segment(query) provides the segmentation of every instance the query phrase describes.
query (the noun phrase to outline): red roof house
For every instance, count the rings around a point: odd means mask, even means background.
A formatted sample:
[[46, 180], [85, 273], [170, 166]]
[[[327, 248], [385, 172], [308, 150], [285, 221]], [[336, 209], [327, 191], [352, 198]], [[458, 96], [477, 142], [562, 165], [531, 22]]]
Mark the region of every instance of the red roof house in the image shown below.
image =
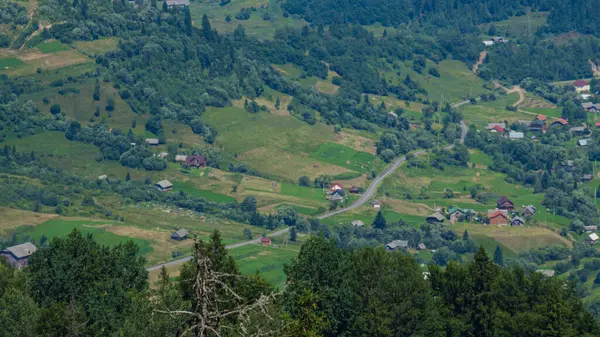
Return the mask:
[[207, 162], [205, 157], [200, 155], [198, 156], [187, 156], [186, 160], [185, 161], [185, 165], [189, 165], [188, 166], [200, 168], [201, 167], [206, 167]]
[[559, 125], [563, 126], [568, 124], [568, 121], [564, 120], [566, 119], [560, 118], [556, 120], [551, 123], [551, 125]]
[[270, 245], [272, 244], [272, 240], [270, 238], [264, 237], [260, 239], [260, 243], [263, 245], [271, 246]]
[[344, 188], [342, 184], [335, 182], [331, 184], [330, 189], [332, 191], [343, 190], [343, 188]]
[[596, 124], [596, 128], [600, 128], [600, 122], [597, 122]]
[[503, 133], [505, 132], [504, 128], [500, 127], [502, 126], [497, 125], [493, 126], [490, 130], [490, 131], [494, 130], [499, 133]]
[[588, 82], [584, 80], [578, 80], [573, 83], [574, 88], [575, 87], [578, 88], [582, 88], [589, 85], [589, 82]]
[[537, 116], [536, 119], [542, 121], [546, 121], [547, 119], [548, 118], [544, 115], [541, 114]]
[[505, 210], [490, 210], [489, 212], [488, 210], [488, 215], [489, 221], [491, 225], [504, 225], [508, 224], [508, 218], [507, 211]]

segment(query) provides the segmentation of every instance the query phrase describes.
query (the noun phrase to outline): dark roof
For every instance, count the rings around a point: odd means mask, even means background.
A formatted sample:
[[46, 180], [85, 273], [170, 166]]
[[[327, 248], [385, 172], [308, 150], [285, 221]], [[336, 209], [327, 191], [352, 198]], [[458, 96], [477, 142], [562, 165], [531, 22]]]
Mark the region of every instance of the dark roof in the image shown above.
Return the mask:
[[194, 167], [206, 166], [207, 162], [205, 157], [201, 155], [196, 155], [198, 156], [187, 156], [187, 158], [185, 160], [185, 164], [189, 166], [196, 166]]
[[393, 250], [399, 247], [402, 248], [407, 248], [408, 246], [408, 241], [404, 240], [394, 240], [386, 245], [387, 248]]
[[165, 0], [168, 6], [189, 6], [190, 2], [189, 0]]
[[445, 217], [441, 214], [438, 212], [436, 212], [427, 217], [427, 219], [434, 219], [441, 222], [445, 220]]
[[174, 236], [178, 237], [183, 238], [189, 235], [189, 233], [188, 231], [184, 229], [180, 229], [172, 234], [172, 236]]
[[512, 205], [514, 205], [513, 202], [506, 197], [504, 196], [502, 196], [498, 201], [498, 205], [501, 205], [508, 202], [509, 203]]
[[167, 180], [163, 180], [156, 183], [156, 186], [163, 188], [163, 189], [172, 188], [172, 186], [173, 186], [171, 182]]

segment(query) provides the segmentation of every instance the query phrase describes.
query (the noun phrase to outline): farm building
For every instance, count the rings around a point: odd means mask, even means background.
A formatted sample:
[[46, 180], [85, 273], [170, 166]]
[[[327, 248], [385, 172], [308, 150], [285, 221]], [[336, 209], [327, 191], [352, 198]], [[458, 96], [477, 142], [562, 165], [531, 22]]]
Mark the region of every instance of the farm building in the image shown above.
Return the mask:
[[167, 157], [170, 154], [166, 152], [162, 152], [158, 154], [157, 153], [157, 157], [163, 159]]
[[175, 161], [178, 162], [185, 162], [188, 156], [186, 155], [176, 155], [175, 157]]
[[585, 174], [582, 177], [582, 179], [584, 182], [588, 182], [593, 180], [593, 175], [591, 174]]
[[357, 187], [353, 185], [353, 186], [350, 187], [348, 191], [351, 193], [355, 194], [360, 193], [360, 191]]
[[586, 126], [576, 126], [578, 127], [573, 127], [569, 129], [569, 133], [570, 132], [574, 135], [583, 135], [587, 129]]
[[588, 81], [582, 80], [578, 80], [574, 82], [573, 81], [573, 86], [578, 93], [585, 92], [589, 92], [590, 90], [590, 84]]
[[492, 46], [494, 43], [494, 41], [490, 40], [484, 40], [483, 43], [485, 46]]
[[585, 240], [589, 243], [592, 244], [592, 245], [597, 243], [600, 238], [596, 233], [593, 233], [589, 234], [587, 239]]
[[429, 223], [440, 223], [444, 222], [445, 218], [444, 216], [437, 211], [427, 217], [426, 220]]
[[490, 132], [493, 132], [504, 133], [504, 132], [506, 128], [506, 124], [504, 123], [488, 123], [488, 125], [487, 127]]
[[511, 221], [511, 226], [521, 226], [525, 224], [525, 220], [522, 218], [518, 216], [515, 216]]
[[417, 249], [420, 250], [424, 250], [426, 249], [426, 245], [424, 243], [420, 243], [417, 245]]
[[509, 139], [513, 140], [524, 139], [524, 133], [522, 132], [510, 132], [509, 135]]
[[264, 237], [263, 236], [260, 240], [261, 245], [268, 246], [269, 246], [273, 243], [272, 242], [271, 238]]
[[363, 222], [360, 220], [355, 220], [351, 222], [351, 225], [354, 227], [363, 227], [365, 226], [364, 222]]
[[532, 131], [540, 131], [544, 132], [546, 129], [546, 123], [544, 118], [544, 120], [536, 119], [529, 124], [529, 130]]
[[336, 201], [340, 201], [344, 199], [345, 195], [345, 193], [343, 189], [339, 189], [341, 190], [328, 191], [326, 194], [326, 198], [327, 200]]
[[591, 226], [584, 226], [585, 230], [589, 233], [597, 231], [598, 227], [597, 225], [593, 225]]
[[165, 5], [166, 3], [167, 8], [180, 8], [185, 7], [190, 5], [190, 1], [188, 0], [165, 0]]
[[488, 211], [488, 215], [489, 223], [492, 225], [504, 225], [508, 224], [508, 215], [506, 210], [501, 210], [497, 209], [495, 210], [490, 210]]
[[377, 200], [375, 200], [371, 203], [372, 207], [373, 207], [377, 209], [381, 208], [381, 202]]
[[527, 205], [529, 206], [526, 206], [523, 212], [523, 216], [528, 217], [530, 217], [536, 214], [537, 209], [536, 207], [532, 205]]
[[448, 210], [450, 223], [452, 224], [458, 221], [463, 221], [465, 218], [475, 214], [475, 211], [471, 209], [465, 209], [454, 207], [450, 207]]
[[171, 235], [171, 239], [179, 241], [187, 239], [189, 235], [188, 231], [184, 229], [181, 229], [175, 232]]
[[8, 264], [19, 269], [23, 268], [28, 264], [28, 260], [30, 256], [37, 251], [37, 247], [33, 244], [28, 242], [21, 244], [15, 246], [9, 247], [2, 251], [0, 251], [0, 256], [4, 256]]
[[172, 183], [170, 181], [166, 180], [162, 180], [155, 184], [156, 187], [161, 191], [170, 191], [173, 187]]
[[202, 167], [206, 167], [207, 162], [205, 157], [200, 155], [198, 156], [187, 156], [185, 160], [185, 164], [191, 167], [201, 168]]
[[149, 145], [154, 146], [159, 145], [159, 139], [153, 138], [147, 138], [146, 140], [145, 138], [145, 143]]
[[102, 175], [97, 178], [99, 180], [107, 180], [108, 176], [106, 175]]
[[344, 197], [341, 195], [337, 193], [335, 193], [331, 195], [328, 200], [333, 201], [338, 201], [340, 202], [344, 200]]
[[546, 277], [553, 277], [555, 275], [555, 271], [553, 270], [544, 270], [540, 269], [535, 271], [545, 276]]
[[506, 197], [504, 196], [503, 196], [498, 200], [497, 204], [497, 208], [503, 210], [513, 210], [514, 208], [514, 203]]
[[501, 36], [495, 36], [497, 37], [492, 37], [491, 40], [492, 41], [495, 43], [508, 43], [508, 39], [505, 38]]
[[392, 251], [400, 249], [404, 249], [408, 248], [408, 241], [404, 240], [395, 240], [391, 242], [387, 244], [386, 243], [386, 248], [388, 251]]
[[335, 182], [336, 183], [332, 183], [330, 187], [330, 191], [335, 192], [333, 191], [343, 190], [343, 188], [344, 188], [342, 184]]
[[578, 139], [577, 146], [580, 147], [584, 147], [588, 146], [588, 139], [580, 139], [579, 141]]

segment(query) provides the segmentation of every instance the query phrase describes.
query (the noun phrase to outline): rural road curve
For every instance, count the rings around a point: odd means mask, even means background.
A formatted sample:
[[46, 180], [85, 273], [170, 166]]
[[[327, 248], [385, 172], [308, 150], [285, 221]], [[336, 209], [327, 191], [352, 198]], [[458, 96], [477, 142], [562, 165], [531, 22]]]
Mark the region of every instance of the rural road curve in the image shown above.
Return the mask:
[[[323, 214], [316, 218], [320, 220], [328, 218], [357, 208], [362, 206], [373, 197], [380, 183], [388, 176], [401, 166], [406, 160], [406, 156], [403, 156], [396, 159], [396, 160], [392, 165], [387, 167], [383, 172], [374, 179], [363, 194], [353, 203], [349, 206], [345, 208]], [[180, 259], [149, 267], [145, 270], [149, 272], [160, 269], [164, 266], [167, 267], [179, 265], [191, 260], [191, 255]], [[260, 238], [229, 245], [224, 248], [229, 249], [233, 249], [252, 244], [257, 244], [260, 242]], [[281, 229], [267, 234], [267, 237], [275, 237], [288, 233], [290, 228], [286, 226], [286, 228]], [[460, 144], [465, 143], [464, 142], [468, 128], [465, 123], [462, 121], [460, 122], [461, 132]], [[469, 101], [464, 101], [453, 105], [454, 108], [456, 108], [469, 103]], [[418, 156], [428, 152], [425, 150], [419, 150], [411, 154]], [[445, 148], [450, 149], [454, 147], [454, 145], [450, 145]]]

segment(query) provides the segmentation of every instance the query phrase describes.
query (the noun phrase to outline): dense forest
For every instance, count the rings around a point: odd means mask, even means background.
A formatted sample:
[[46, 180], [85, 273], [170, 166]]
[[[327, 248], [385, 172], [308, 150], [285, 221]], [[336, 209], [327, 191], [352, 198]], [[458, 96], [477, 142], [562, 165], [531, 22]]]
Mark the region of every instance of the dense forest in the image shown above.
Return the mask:
[[298, 257], [286, 268], [287, 286], [280, 290], [274, 289], [259, 276], [242, 276], [221, 242], [220, 233], [214, 232], [207, 243], [196, 241], [193, 260], [184, 265], [179, 276], [172, 278], [164, 268], [155, 287], [149, 288], [143, 259], [136, 256], [137, 247], [131, 243], [109, 248], [98, 245], [93, 238], [75, 231], [63, 239], [55, 238], [33, 255], [30, 265], [21, 272], [0, 263], [0, 336], [295, 336], [496, 336], [599, 336], [600, 328], [583, 308], [572, 283], [549, 278], [537, 273], [529, 274], [518, 268], [503, 268], [489, 258], [483, 249], [476, 251], [474, 261], [461, 265], [451, 261], [445, 269], [433, 266], [426, 275], [413, 258], [398, 252], [390, 253], [381, 248], [342, 249], [323, 237], [313, 237], [304, 244]]

